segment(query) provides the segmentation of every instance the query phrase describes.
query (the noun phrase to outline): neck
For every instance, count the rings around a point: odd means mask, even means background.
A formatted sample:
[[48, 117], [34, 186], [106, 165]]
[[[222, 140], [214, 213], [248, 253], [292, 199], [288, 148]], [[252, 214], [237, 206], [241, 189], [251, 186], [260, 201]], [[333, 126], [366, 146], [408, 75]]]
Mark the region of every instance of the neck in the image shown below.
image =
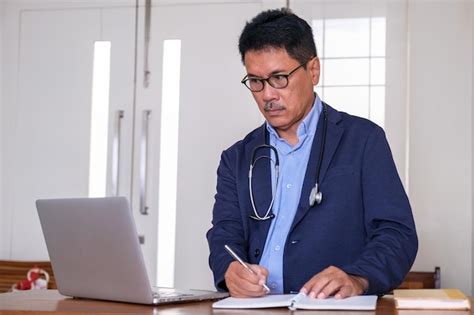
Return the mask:
[[315, 102], [316, 98], [316, 94], [313, 94], [313, 97], [307, 109], [303, 114], [301, 118], [297, 122], [286, 129], [279, 129], [275, 128], [275, 129], [279, 136], [287, 141], [292, 147], [296, 145], [298, 143], [299, 139], [297, 134], [299, 125], [300, 125], [310, 112]]

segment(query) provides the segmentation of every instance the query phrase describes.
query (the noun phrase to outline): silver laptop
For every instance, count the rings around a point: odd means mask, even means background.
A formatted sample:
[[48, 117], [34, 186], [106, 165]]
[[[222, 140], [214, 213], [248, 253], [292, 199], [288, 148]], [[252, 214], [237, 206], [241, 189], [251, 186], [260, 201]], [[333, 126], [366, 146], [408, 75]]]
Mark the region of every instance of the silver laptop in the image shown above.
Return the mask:
[[151, 288], [133, 219], [126, 197], [110, 197], [108, 198], [87, 198], [38, 200], [36, 204], [42, 228], [52, 265], [58, 289], [60, 293], [67, 296], [145, 304], [157, 304], [225, 298], [228, 294], [211, 291], [165, 288]]

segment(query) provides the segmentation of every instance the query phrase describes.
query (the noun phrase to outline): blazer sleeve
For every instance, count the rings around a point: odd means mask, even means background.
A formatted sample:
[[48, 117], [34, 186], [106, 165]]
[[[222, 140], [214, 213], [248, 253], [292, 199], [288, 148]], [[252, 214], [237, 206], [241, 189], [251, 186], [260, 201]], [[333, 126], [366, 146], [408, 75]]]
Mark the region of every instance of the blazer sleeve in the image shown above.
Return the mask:
[[206, 233], [210, 251], [209, 264], [214, 276], [214, 282], [217, 290], [222, 291], [228, 291], [225, 282], [224, 275], [229, 265], [234, 259], [224, 250], [224, 245], [229, 245], [241, 258], [246, 259], [247, 255], [246, 244], [240, 211], [238, 193], [235, 172], [236, 174], [235, 162], [229, 157], [233, 156], [228, 151], [224, 151], [217, 171], [217, 183], [214, 208], [213, 213], [212, 228]]
[[342, 268], [346, 273], [367, 277], [369, 284], [366, 294], [383, 294], [395, 288], [401, 283], [413, 264], [418, 248], [418, 241], [413, 217], [409, 201], [399, 178], [384, 131], [379, 127], [375, 127], [369, 135], [365, 146], [362, 163], [361, 178], [364, 208], [364, 218], [367, 237], [367, 243], [358, 259], [352, 264]]

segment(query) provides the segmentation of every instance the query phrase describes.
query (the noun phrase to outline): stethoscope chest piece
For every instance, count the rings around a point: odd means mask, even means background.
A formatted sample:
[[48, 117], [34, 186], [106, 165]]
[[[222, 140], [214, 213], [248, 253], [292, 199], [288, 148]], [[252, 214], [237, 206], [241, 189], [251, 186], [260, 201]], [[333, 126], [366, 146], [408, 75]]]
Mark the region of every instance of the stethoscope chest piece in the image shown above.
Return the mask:
[[316, 183], [314, 187], [312, 189], [309, 196], [309, 203], [310, 207], [313, 207], [316, 203], [317, 205], [321, 204], [323, 197], [322, 192], [318, 190], [318, 183]]

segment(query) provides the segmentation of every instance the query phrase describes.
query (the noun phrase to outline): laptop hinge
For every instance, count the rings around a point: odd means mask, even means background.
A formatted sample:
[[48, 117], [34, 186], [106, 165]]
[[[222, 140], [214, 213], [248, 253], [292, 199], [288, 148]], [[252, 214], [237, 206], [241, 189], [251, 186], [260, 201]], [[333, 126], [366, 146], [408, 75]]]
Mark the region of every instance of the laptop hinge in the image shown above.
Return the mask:
[[152, 304], [158, 304], [159, 300], [159, 296], [160, 297], [158, 293], [157, 292], [153, 292], [152, 297], [153, 297], [152, 302]]

